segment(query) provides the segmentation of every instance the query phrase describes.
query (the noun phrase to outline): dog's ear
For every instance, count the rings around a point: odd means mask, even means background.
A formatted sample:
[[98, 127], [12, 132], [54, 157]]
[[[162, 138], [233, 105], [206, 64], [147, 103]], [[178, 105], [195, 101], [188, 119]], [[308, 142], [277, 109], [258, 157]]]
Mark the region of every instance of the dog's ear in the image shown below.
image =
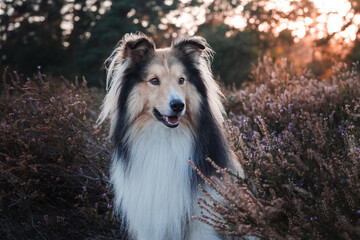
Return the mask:
[[144, 34], [132, 34], [124, 37], [123, 48], [123, 53], [122, 55], [124, 60], [129, 59], [130, 59], [133, 64], [139, 63], [141, 61], [154, 54], [155, 50], [155, 45], [152, 38], [149, 37]]
[[198, 57], [207, 49], [209, 49], [208, 45], [206, 41], [203, 37], [195, 36], [193, 37], [176, 39], [173, 44], [173, 48], [188, 56], [193, 57]]

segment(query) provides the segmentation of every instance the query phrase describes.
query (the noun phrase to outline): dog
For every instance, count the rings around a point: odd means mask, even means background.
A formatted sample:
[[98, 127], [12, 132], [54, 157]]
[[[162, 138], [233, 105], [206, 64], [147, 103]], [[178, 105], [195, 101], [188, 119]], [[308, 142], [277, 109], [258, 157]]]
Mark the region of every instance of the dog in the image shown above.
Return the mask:
[[192, 218], [192, 216], [201, 214], [197, 199], [203, 194], [197, 189], [199, 184], [204, 185], [203, 181], [192, 168], [188, 162], [189, 158], [206, 177], [217, 173], [209, 162], [205, 161], [205, 157], [210, 157], [219, 167], [230, 167], [232, 156], [223, 129], [224, 109], [221, 100], [223, 96], [211, 72], [210, 63], [213, 52], [204, 38], [198, 36], [178, 38], [167, 48], [156, 48], [153, 39], [141, 33], [125, 35], [107, 61], [107, 84], [108, 92], [104, 100], [99, 118], [99, 124], [107, 118], [111, 119], [110, 136], [114, 145], [110, 171], [110, 180], [114, 189], [115, 200], [114, 207], [117, 214], [121, 215], [130, 239], [145, 240], [185, 239], [194, 240], [222, 239], [210, 226]]

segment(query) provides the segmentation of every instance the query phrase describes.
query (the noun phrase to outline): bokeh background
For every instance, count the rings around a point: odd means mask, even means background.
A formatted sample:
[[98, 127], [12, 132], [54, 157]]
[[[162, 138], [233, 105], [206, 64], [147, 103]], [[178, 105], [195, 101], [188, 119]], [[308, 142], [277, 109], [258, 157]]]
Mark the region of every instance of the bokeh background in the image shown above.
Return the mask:
[[328, 80], [332, 73], [331, 66], [337, 61], [354, 62], [360, 59], [360, 39], [359, 35], [360, 15], [360, 2], [356, 0], [206, 0], [193, 1], [189, 0], [174, 1], [170, 0], [158, 1], [123, 0], [119, 1], [81, 0], [38, 0], [34, 1], [16, 0], [2, 0], [0, 4], [0, 69], [9, 66], [25, 75], [32, 75], [40, 65], [45, 72], [57, 76], [61, 75], [72, 80], [76, 76], [85, 76], [91, 86], [102, 86], [104, 82], [104, 73], [101, 69], [105, 59], [125, 33], [140, 31], [152, 35], [158, 47], [168, 46], [177, 35], [192, 35], [197, 34], [205, 37], [217, 53], [213, 65], [216, 76], [227, 86], [239, 85], [248, 79], [252, 64], [257, 62], [258, 58], [267, 55], [277, 61], [282, 58], [287, 58], [298, 66], [311, 69], [314, 74]]
[[226, 111], [224, 130], [232, 150], [243, 167], [245, 179], [238, 178], [236, 174], [219, 169], [223, 177], [203, 180], [223, 197], [223, 202], [200, 199], [199, 204], [208, 215], [194, 216], [222, 234], [240, 237], [256, 236], [260, 239], [360, 239], [360, 80], [359, 71], [360, 49], [360, 0], [209, 0], [197, 1], [81, 0], [0, 0], [0, 239], [20, 240], [27, 239], [98, 239], [128, 239], [120, 219], [113, 216], [113, 194], [109, 179], [109, 169], [112, 146], [108, 136], [109, 122], [105, 121], [100, 127], [96, 123], [105, 92], [105, 74], [103, 63], [125, 33], [140, 31], [152, 36], [158, 47], [169, 46], [174, 38], [180, 35], [200, 35], [205, 37], [215, 51], [212, 68], [225, 96], [223, 100]]

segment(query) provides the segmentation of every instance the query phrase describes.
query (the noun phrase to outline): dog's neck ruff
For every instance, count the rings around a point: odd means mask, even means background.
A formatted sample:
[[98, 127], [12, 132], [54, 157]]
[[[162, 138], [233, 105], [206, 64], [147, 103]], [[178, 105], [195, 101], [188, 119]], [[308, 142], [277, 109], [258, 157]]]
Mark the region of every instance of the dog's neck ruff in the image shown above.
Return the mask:
[[[186, 225], [190, 219], [194, 200], [191, 193], [191, 175], [192, 171], [187, 160], [194, 158], [194, 141], [192, 132], [187, 128], [181, 125], [174, 129], [168, 128], [158, 121], [153, 121], [139, 130], [133, 135], [130, 133], [135, 130], [130, 128], [127, 143], [129, 151], [126, 167], [120, 156], [114, 155], [111, 170], [112, 171], [111, 178], [115, 188], [116, 204], [117, 209], [126, 216], [126, 220], [132, 228], [138, 230], [135, 234], [137, 239], [183, 239], [185, 234]], [[133, 229], [129, 229], [130, 234]]]

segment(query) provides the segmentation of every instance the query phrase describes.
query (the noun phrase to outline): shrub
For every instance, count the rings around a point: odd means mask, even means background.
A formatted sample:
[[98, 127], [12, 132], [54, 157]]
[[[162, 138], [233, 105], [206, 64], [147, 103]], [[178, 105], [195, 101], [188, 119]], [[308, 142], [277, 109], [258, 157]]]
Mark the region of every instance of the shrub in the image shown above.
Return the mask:
[[[9, 73], [4, 70], [3, 75], [1, 98], [0, 155], [0, 239], [76, 239], [108, 237], [116, 237], [121, 235], [116, 222], [112, 219], [112, 198], [109, 188], [107, 169], [109, 154], [107, 150], [106, 128], [94, 127], [98, 112], [98, 103], [102, 93], [95, 89], [88, 89], [84, 78], [81, 85], [77, 83], [73, 84], [65, 80], [60, 81], [56, 79], [49, 81], [40, 72], [32, 79], [25, 80], [16, 73]], [[107, 231], [102, 230], [107, 227]]]
[[339, 64], [334, 68], [334, 75], [330, 83], [316, 79], [308, 71], [298, 75], [292, 66], [285, 61], [276, 65], [266, 58], [253, 71], [253, 82], [247, 84], [243, 90], [232, 93], [229, 97], [228, 107], [233, 111], [227, 124], [230, 142], [244, 169], [245, 178], [241, 179], [226, 169], [217, 168], [223, 175], [221, 179], [214, 177], [204, 179], [213, 188], [225, 199], [223, 203], [211, 198], [207, 201], [201, 198], [201, 206], [205, 211], [199, 219], [209, 224], [219, 232], [242, 237], [246, 235], [258, 236], [262, 239], [360, 239], [360, 149], [359, 145], [360, 125], [360, 75], [354, 70], [346, 70], [346, 66]]
[[[231, 110], [227, 124], [228, 136], [233, 149], [243, 166], [246, 177], [242, 179], [225, 169], [217, 168], [224, 175], [221, 179], [214, 177], [204, 179], [207, 184], [215, 189], [226, 201], [220, 202], [206, 193], [208, 200], [200, 199], [204, 213], [198, 219], [209, 224], [221, 233], [242, 237], [246, 235], [258, 236], [263, 239], [360, 239], [360, 190], [359, 133], [360, 81], [358, 73], [340, 64], [334, 68], [334, 75], [331, 82], [325, 82], [314, 78], [310, 72], [299, 74], [286, 60], [276, 65], [266, 58], [252, 71], [253, 81], [243, 86], [243, 90], [225, 92], [228, 97], [227, 108]], [[9, 239], [109, 239], [121, 237], [120, 224], [112, 218], [112, 197], [107, 177], [109, 156], [107, 141], [107, 127], [94, 127], [102, 97], [102, 91], [87, 88], [85, 78], [81, 84], [55, 79], [48, 80], [40, 72], [31, 79], [25, 79], [17, 74], [3, 71], [0, 99], [0, 238]]]

